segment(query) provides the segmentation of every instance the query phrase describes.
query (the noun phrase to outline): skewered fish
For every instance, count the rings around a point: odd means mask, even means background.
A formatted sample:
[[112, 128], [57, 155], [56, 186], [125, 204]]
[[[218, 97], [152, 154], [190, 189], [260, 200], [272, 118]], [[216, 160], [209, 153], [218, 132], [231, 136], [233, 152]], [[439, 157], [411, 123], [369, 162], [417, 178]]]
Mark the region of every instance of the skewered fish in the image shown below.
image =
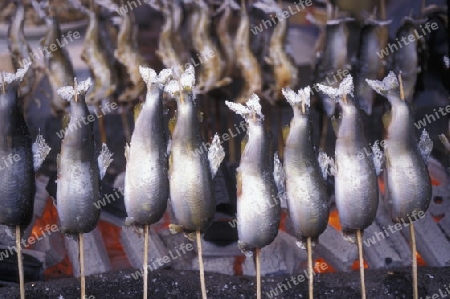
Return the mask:
[[61, 152], [58, 156], [57, 161], [57, 170], [58, 174], [57, 183], [57, 209], [60, 221], [61, 233], [74, 234], [88, 233], [94, 229], [98, 221], [100, 211], [95, 205], [100, 198], [100, 181], [104, 176], [107, 168], [112, 161], [110, 158], [112, 154], [109, 151], [105, 143], [102, 146], [102, 150], [98, 159], [95, 156], [95, 145], [93, 133], [93, 125], [90, 121], [87, 125], [84, 121], [89, 118], [90, 114], [85, 101], [85, 95], [91, 84], [90, 77], [77, 85], [75, 79], [75, 87], [70, 86], [62, 87], [57, 91], [62, 98], [70, 101], [71, 115], [67, 130], [61, 145]]
[[41, 165], [50, 150], [41, 136], [39, 135], [35, 144], [32, 144], [31, 136], [23, 115], [22, 108], [18, 102], [18, 91], [19, 85], [17, 81], [21, 81], [31, 64], [26, 64], [25, 69], [19, 69], [16, 74], [1, 72], [0, 77], [0, 194], [0, 225], [15, 226], [25, 227], [29, 225], [33, 214], [35, 187], [35, 182], [34, 173]]
[[117, 48], [115, 52], [115, 57], [121, 64], [125, 66], [130, 83], [131, 83], [119, 97], [119, 101], [124, 102], [137, 101], [139, 97], [143, 95], [145, 91], [145, 85], [139, 73], [139, 66], [144, 64], [145, 61], [139, 52], [139, 48], [137, 42], [137, 28], [134, 22], [134, 18], [132, 13], [122, 15], [121, 19], [121, 23], [118, 36]]
[[261, 106], [257, 95], [252, 95], [245, 106], [237, 103], [226, 102], [226, 104], [231, 110], [245, 118], [248, 125], [247, 133], [248, 137], [248, 142], [245, 146], [237, 173], [237, 224], [239, 240], [238, 244], [241, 250], [245, 252], [262, 248], [270, 243], [274, 240], [278, 233], [281, 209], [278, 197], [276, 183], [274, 179], [274, 166], [270, 151], [270, 143], [266, 133], [263, 121], [264, 117], [261, 112]]
[[154, 223], [162, 217], [166, 209], [169, 195], [167, 146], [163, 108], [163, 91], [164, 85], [170, 77], [171, 73], [168, 69], [163, 70], [158, 76], [153, 69], [147, 68], [140, 66], [140, 72], [147, 85], [147, 96], [136, 122], [130, 145], [126, 147], [127, 167], [125, 175], [125, 185], [124, 196], [125, 204], [128, 216], [126, 223], [130, 224], [149, 225]]
[[[23, 68], [27, 61], [31, 63], [31, 56], [32, 51], [25, 37], [24, 32], [25, 8], [22, 0], [14, 0], [16, 7], [16, 9], [8, 30], [8, 47], [12, 57], [12, 64], [15, 69]], [[27, 72], [20, 84], [19, 89], [19, 97], [30, 95], [36, 80], [35, 71], [33, 70]]]
[[[298, 70], [292, 58], [287, 55], [285, 48], [287, 31], [288, 29], [287, 18], [279, 18], [270, 38], [269, 50], [268, 51], [269, 56], [265, 58], [266, 62], [273, 67], [274, 84], [272, 88], [272, 93], [274, 94], [273, 99], [275, 101], [279, 100], [282, 96], [282, 89], [286, 87], [294, 88], [297, 84], [298, 78]], [[262, 9], [267, 13], [273, 13], [277, 15], [283, 15], [282, 9], [272, 0], [264, 0], [256, 3], [254, 6]]]
[[193, 93], [195, 75], [193, 66], [189, 65], [187, 69], [181, 76], [180, 81], [170, 81], [166, 87], [166, 91], [175, 96], [177, 103], [177, 109], [176, 124], [172, 136], [170, 162], [169, 166], [170, 198], [177, 225], [172, 224], [170, 227], [173, 232], [180, 232], [191, 233], [195, 231], [203, 231], [211, 222], [215, 212], [215, 201], [212, 181], [225, 155], [217, 133], [214, 137], [208, 153], [196, 151], [203, 146], [198, 115], [198, 110]]
[[400, 94], [398, 81], [394, 73], [390, 72], [389, 74], [383, 81], [367, 80], [371, 87], [377, 92], [387, 98], [392, 108], [390, 112], [384, 116], [384, 124], [387, 131], [387, 137], [385, 140], [385, 154], [386, 158], [385, 165], [387, 181], [386, 182], [387, 193], [392, 213], [392, 218], [395, 222], [408, 221], [408, 216], [412, 216], [412, 213], [421, 211], [425, 212], [428, 208], [431, 198], [431, 180], [428, 173], [426, 164], [433, 145], [424, 129], [419, 143], [415, 134], [413, 113], [409, 104]]
[[[337, 138], [335, 152], [335, 165], [333, 170], [335, 178], [335, 196], [336, 206], [339, 212], [339, 217], [344, 237], [353, 242], [354, 238], [353, 233], [359, 230], [363, 230], [369, 226], [375, 218], [378, 205], [378, 193], [377, 174], [380, 170], [380, 168], [375, 169], [375, 164], [380, 165], [381, 153], [376, 143], [373, 149], [376, 154], [371, 156], [363, 154], [369, 149], [369, 145], [366, 139], [363, 126], [360, 117], [359, 110], [355, 105], [354, 99], [346, 96], [353, 93], [353, 83], [351, 75], [347, 75], [341, 83], [338, 89], [318, 84], [319, 89], [332, 97], [338, 97], [342, 112], [341, 116], [335, 121], [335, 130]], [[372, 158], [377, 161], [374, 164]]]
[[[349, 55], [347, 53], [347, 46], [348, 34], [346, 26], [347, 23], [354, 20], [350, 18], [327, 21], [325, 31], [323, 32], [322, 43], [318, 46], [319, 50], [316, 63], [315, 72], [315, 82], [325, 82], [326, 84], [330, 84], [334, 87], [337, 87], [344, 78], [340, 76], [337, 78], [335, 73], [344, 73], [350, 69]], [[333, 116], [335, 109], [335, 101], [330, 96], [319, 94], [325, 112], [327, 116]]]
[[89, 17], [89, 24], [85, 34], [85, 39], [81, 56], [82, 60], [88, 65], [94, 81], [94, 85], [92, 89], [86, 97], [86, 103], [89, 105], [98, 105], [104, 100], [108, 99], [114, 92], [117, 86], [117, 78], [115, 78], [115, 73], [110, 69], [104, 47], [101, 43], [99, 28], [99, 22], [96, 5], [91, 0], [91, 5], [90, 9], [85, 8], [80, 2], [79, 0], [69, 0], [73, 7], [81, 11]]
[[385, 21], [367, 20], [362, 30], [361, 37], [360, 48], [358, 52], [358, 62], [356, 67], [355, 82], [355, 97], [359, 104], [360, 108], [364, 110], [367, 115], [371, 115], [375, 96], [374, 92], [365, 80], [366, 78], [373, 80], [378, 79], [383, 75], [385, 62], [383, 57], [373, 54], [378, 53], [385, 48], [381, 34], [385, 26], [392, 22], [390, 21]]
[[249, 99], [254, 94], [260, 93], [262, 89], [262, 74], [260, 66], [250, 48], [250, 19], [244, 3], [244, 1], [241, 2], [240, 20], [236, 34], [234, 46], [235, 48], [235, 55], [238, 68], [244, 79], [244, 84], [236, 100], [239, 103], [243, 103]]
[[[72, 84], [73, 79], [75, 75], [74, 69], [68, 52], [64, 47], [56, 47], [55, 51], [52, 50], [51, 55], [45, 55], [45, 64], [47, 71], [46, 71], [53, 91], [51, 104], [54, 112], [58, 114], [64, 114], [68, 106], [68, 102], [61, 98], [57, 92], [58, 88]], [[56, 17], [52, 16], [45, 12], [42, 4], [48, 5], [48, 2], [41, 2], [41, 5], [35, 1], [32, 1], [34, 7], [40, 17], [44, 19], [47, 27], [47, 33], [41, 41], [41, 45], [45, 48], [49, 48], [53, 45], [56, 45], [62, 36], [60, 27]]]
[[297, 94], [290, 89], [283, 89], [283, 93], [289, 103], [293, 107], [294, 115], [290, 125], [289, 134], [287, 138], [284, 153], [284, 166], [286, 173], [286, 184], [288, 212], [298, 240], [303, 244], [306, 240], [310, 236], [314, 242], [322, 232], [326, 229], [328, 221], [329, 205], [325, 179], [328, 173], [327, 158], [323, 152], [319, 153], [319, 159], [314, 149], [312, 141], [311, 128], [309, 116], [310, 94], [310, 89], [308, 86]]

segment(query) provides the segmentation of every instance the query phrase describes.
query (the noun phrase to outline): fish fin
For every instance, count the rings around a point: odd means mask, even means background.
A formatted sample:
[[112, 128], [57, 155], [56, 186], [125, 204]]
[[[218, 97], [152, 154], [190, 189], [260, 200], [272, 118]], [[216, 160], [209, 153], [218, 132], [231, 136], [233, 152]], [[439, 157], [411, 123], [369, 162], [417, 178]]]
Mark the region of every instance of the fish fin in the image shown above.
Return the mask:
[[331, 122], [333, 130], [336, 135], [338, 134], [339, 128], [341, 124], [342, 118], [341, 120], [341, 116], [340, 116], [337, 118], [333, 116], [331, 119]]
[[210, 166], [210, 169], [213, 179], [216, 174], [225, 156], [225, 152], [221, 144], [220, 138], [218, 134], [216, 133], [213, 138], [211, 145], [208, 150], [208, 158]]
[[381, 95], [386, 97], [388, 92], [392, 90], [397, 90], [395, 91], [399, 92], [399, 82], [397, 77], [394, 72], [390, 71], [389, 73], [382, 81], [365, 79], [368, 85], [376, 92]]
[[32, 146], [33, 157], [33, 161], [34, 171], [36, 172], [40, 167], [45, 159], [49, 153], [51, 149], [45, 141], [45, 140], [42, 135], [39, 134], [36, 139]]
[[433, 143], [429, 136], [428, 132], [424, 129], [421, 134], [418, 146], [423, 159], [424, 159], [425, 164], [427, 164], [433, 148]]
[[307, 107], [310, 107], [310, 101], [311, 89], [308, 85], [307, 87], [298, 90], [298, 93], [287, 87], [282, 88], [282, 93], [288, 102], [292, 107], [303, 105]]
[[169, 227], [168, 228], [171, 234], [177, 234], [183, 232], [184, 232], [184, 227], [181, 225], [173, 224], [169, 224]]
[[444, 146], [447, 150], [448, 151], [450, 151], [450, 142], [447, 137], [443, 134], [441, 134], [438, 136], [440, 140]]
[[98, 157], [98, 164], [100, 175], [100, 179], [103, 179], [106, 173], [106, 171], [109, 166], [113, 160], [111, 158], [113, 154], [109, 149], [105, 143], [102, 144], [102, 149]]
[[382, 122], [385, 129], [387, 129], [389, 127], [392, 120], [392, 113], [390, 109], [389, 111], [388, 111], [382, 115]]
[[170, 119], [168, 125], [169, 131], [172, 136], [174, 131], [174, 130], [176, 126], [177, 121], [177, 117], [175, 116], [171, 118]]
[[376, 173], [377, 177], [381, 172], [384, 159], [384, 155], [380, 148], [377, 141], [376, 140], [372, 146], [372, 153], [373, 153], [372, 157]]
[[237, 114], [242, 116], [245, 119], [249, 119], [247, 118], [254, 116], [254, 117], [258, 116], [260, 120], [264, 120], [264, 116], [262, 113], [262, 107], [260, 103], [260, 99], [258, 95], [256, 94], [252, 94], [246, 103], [246, 105], [241, 104], [227, 101], [225, 101], [226, 106], [231, 110]]
[[286, 194], [286, 175], [285, 170], [282, 163], [279, 158], [277, 151], [274, 155], [274, 168], [273, 175], [278, 192], [278, 197], [280, 201], [282, 206], [285, 206], [287, 201], [285, 200]]
[[301, 250], [305, 250], [307, 249], [306, 242], [303, 240], [296, 240], [296, 242], [295, 242], [298, 248], [303, 249]]
[[196, 232], [192, 232], [186, 233], [185, 231], [184, 235], [189, 241], [194, 242], [196, 241]]
[[283, 144], [286, 144], [286, 141], [288, 136], [290, 132], [290, 127], [291, 126], [287, 125], [282, 128], [282, 134]]
[[[356, 242], [356, 235], [355, 231], [342, 231], [343, 239], [353, 244]], [[361, 231], [361, 236], [363, 232], [364, 231]]]
[[318, 160], [319, 164], [322, 174], [324, 180], [326, 180], [329, 175], [332, 176], [334, 175], [334, 170], [332, 172], [332, 168], [334, 169], [334, 162], [333, 158], [329, 157], [324, 151], [320, 150], [319, 149]]
[[134, 108], [133, 115], [134, 113], [134, 120], [136, 121], [138, 118], [143, 108], [144, 104], [145, 103], [138, 103]]
[[353, 97], [354, 88], [353, 77], [349, 74], [340, 83], [338, 88], [335, 88], [327, 85], [319, 84], [316, 85], [319, 89], [322, 92], [334, 99], [339, 99], [345, 95], [349, 94]]

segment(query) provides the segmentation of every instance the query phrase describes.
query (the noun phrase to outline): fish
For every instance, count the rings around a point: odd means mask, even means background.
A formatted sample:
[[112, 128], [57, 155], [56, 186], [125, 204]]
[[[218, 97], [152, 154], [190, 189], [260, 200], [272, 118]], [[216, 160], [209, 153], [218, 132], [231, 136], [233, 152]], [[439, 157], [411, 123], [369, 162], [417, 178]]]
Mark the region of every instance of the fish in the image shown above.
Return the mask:
[[[74, 68], [67, 49], [63, 47], [56, 47], [55, 51], [52, 50], [51, 55], [45, 55], [44, 59], [47, 73], [52, 90], [51, 106], [53, 112], [57, 115], [64, 115], [69, 105], [69, 103], [60, 97], [57, 92], [57, 89], [63, 86], [66, 86], [71, 84], [75, 75]], [[46, 35], [42, 39], [40, 43], [43, 48], [49, 49], [53, 45], [57, 45], [61, 39], [62, 35], [59, 23], [55, 16], [51, 16], [45, 12], [41, 4], [35, 1], [32, 1], [33, 6], [38, 13], [39, 16], [44, 19], [47, 29]]]
[[300, 90], [297, 94], [291, 88], [284, 88], [282, 92], [294, 111], [294, 115], [291, 121], [284, 151], [284, 159], [283, 163], [286, 175], [286, 187], [288, 214], [294, 229], [295, 235], [304, 249], [306, 238], [310, 237], [314, 242], [327, 227], [330, 205], [327, 192], [326, 183], [326, 179], [328, 172], [328, 165], [322, 163], [330, 160], [323, 152], [317, 153], [313, 145], [311, 127], [311, 123], [309, 110], [310, 102], [310, 86]]
[[222, 78], [221, 76], [225, 63], [218, 48], [211, 38], [209, 32], [210, 31], [211, 19], [209, 7], [207, 3], [203, 0], [198, 0], [192, 5], [192, 14], [197, 14], [198, 16], [191, 19], [191, 29], [193, 49], [197, 54], [197, 57], [193, 57], [194, 64], [199, 67], [197, 91], [200, 93], [205, 93], [216, 88], [229, 84], [232, 80], [229, 78]]
[[234, 44], [235, 54], [237, 67], [243, 78], [244, 84], [239, 94], [236, 99], [236, 103], [243, 103], [249, 99], [254, 94], [260, 93], [262, 89], [262, 73], [261, 68], [255, 56], [250, 49], [250, 19], [243, 0], [241, 4], [240, 18]]
[[343, 234], [345, 239], [351, 242], [355, 242], [355, 232], [358, 230], [364, 230], [373, 222], [376, 216], [378, 206], [379, 196], [377, 176], [381, 170], [380, 166], [376, 170], [375, 165], [379, 165], [382, 157], [379, 150], [375, 151], [377, 154], [365, 155], [366, 151], [370, 151], [370, 146], [365, 136], [364, 127], [361, 118], [360, 112], [356, 105], [353, 95], [353, 80], [351, 75], [347, 75], [337, 89], [332, 87], [320, 84], [318, 86], [321, 91], [328, 94], [331, 98], [338, 98], [338, 102], [340, 106], [341, 114], [338, 119], [334, 119], [334, 127], [336, 135], [335, 157], [335, 161], [331, 163], [331, 172], [335, 178], [335, 199]]
[[247, 130], [248, 142], [245, 144], [236, 176], [237, 182], [237, 215], [236, 213], [238, 236], [238, 245], [242, 252], [251, 252], [269, 245], [277, 235], [281, 216], [281, 206], [275, 179], [274, 166], [274, 161], [271, 156], [270, 143], [264, 124], [264, 116], [261, 111], [260, 98], [254, 93], [244, 105], [227, 101], [225, 103], [228, 108], [244, 118], [247, 123]]
[[109, 99], [111, 95], [115, 92], [117, 85], [116, 73], [111, 70], [110, 66], [104, 46], [101, 42], [99, 20], [97, 14], [98, 9], [92, 1], [90, 9], [85, 8], [80, 2], [79, 0], [69, 0], [72, 6], [88, 16], [89, 20], [89, 24], [85, 34], [85, 38], [81, 55], [81, 59], [88, 65], [94, 81], [94, 85], [87, 95], [85, 100], [88, 105], [98, 105], [103, 101]]
[[29, 68], [30, 64], [26, 64], [24, 68], [18, 70], [15, 74], [1, 72], [0, 77], [0, 180], [0, 225], [11, 227], [19, 226], [26, 227], [30, 224], [33, 216], [34, 202], [34, 196], [36, 191], [35, 182], [35, 174], [50, 151], [50, 149], [41, 135], [38, 136], [37, 142], [33, 143], [29, 130], [24, 118], [22, 108], [18, 101], [19, 81], [22, 80]]
[[126, 68], [128, 81], [131, 83], [126, 87], [124, 92], [119, 97], [119, 102], [124, 102], [137, 101], [145, 92], [145, 85], [143, 80], [142, 80], [139, 72], [140, 66], [145, 64], [145, 60], [139, 52], [139, 47], [137, 41], [137, 28], [134, 20], [133, 13], [121, 15], [121, 23], [118, 34], [117, 48], [114, 54], [116, 59]]
[[359, 106], [367, 115], [371, 115], [374, 101], [375, 99], [375, 93], [366, 82], [365, 79], [376, 80], [383, 76], [385, 63], [384, 57], [379, 57], [379, 55], [374, 55], [374, 53], [378, 53], [386, 47], [381, 36], [383, 30], [385, 26], [391, 23], [391, 20], [385, 21], [367, 20], [362, 29], [360, 47], [359, 47], [357, 63], [355, 71], [355, 96], [358, 102]]
[[168, 143], [166, 136], [166, 132], [163, 108], [163, 99], [164, 85], [170, 78], [172, 72], [168, 69], [163, 69], [159, 75], [152, 69], [141, 66], [138, 68], [143, 80], [147, 86], [147, 92], [146, 99], [136, 121], [130, 144], [126, 146], [126, 163], [124, 198], [127, 215], [126, 224], [150, 225], [161, 219], [166, 209], [169, 196], [168, 161]]
[[177, 103], [176, 123], [171, 138], [171, 146], [169, 164], [169, 178], [171, 206], [176, 220], [169, 227], [172, 233], [183, 232], [191, 239], [195, 239], [195, 232], [199, 231], [203, 232], [211, 222], [215, 213], [215, 201], [213, 183], [213, 179], [225, 155], [223, 148], [220, 144], [219, 135], [215, 135], [207, 152], [203, 151], [205, 145], [202, 139], [200, 127], [199, 112], [193, 91], [195, 82], [195, 73], [194, 68], [190, 63], [183, 74], [181, 74], [180, 80], [172, 80], [167, 84], [165, 91], [175, 98]]
[[218, 38], [221, 51], [222, 51], [222, 56], [225, 62], [223, 68], [222, 73], [222, 77], [231, 77], [236, 69], [236, 63], [234, 54], [234, 42], [230, 34], [230, 23], [232, 19], [233, 10], [237, 10], [241, 7], [233, 0], [226, 0], [222, 2], [220, 7], [216, 10], [216, 14], [222, 14], [219, 18], [218, 23], [216, 27], [216, 34]]
[[[286, 37], [288, 29], [287, 18], [278, 18], [277, 24], [275, 26], [271, 35], [269, 44], [268, 55], [265, 59], [266, 63], [272, 66], [273, 72], [274, 83], [271, 89], [273, 94], [272, 98], [274, 102], [282, 98], [282, 88], [287, 87], [294, 88], [298, 82], [298, 69], [293, 60], [286, 52], [285, 46], [286, 42]], [[254, 6], [262, 9], [267, 13], [273, 13], [277, 15], [283, 15], [282, 9], [272, 0], [268, 1], [262, 2], [257, 2]], [[260, 3], [265, 5], [257, 5]]]
[[388, 205], [391, 211], [391, 217], [394, 222], [407, 221], [413, 213], [421, 211], [426, 212], [430, 204], [432, 192], [431, 181], [427, 168], [427, 161], [432, 149], [433, 144], [425, 130], [422, 131], [420, 141], [417, 139], [414, 124], [414, 117], [411, 106], [400, 93], [399, 86], [399, 82], [395, 74], [391, 71], [382, 81], [372, 80], [367, 80], [368, 84], [378, 93], [387, 99], [391, 106], [391, 111], [383, 116], [383, 123], [387, 132], [385, 143], [385, 163], [386, 177], [385, 184], [389, 201]]
[[84, 123], [86, 119], [91, 115], [86, 104], [86, 93], [91, 86], [91, 79], [89, 78], [84, 81], [76, 83], [72, 86], [59, 87], [58, 92], [61, 97], [70, 102], [70, 119], [67, 130], [61, 144], [61, 151], [57, 158], [57, 210], [60, 222], [60, 229], [62, 233], [72, 235], [88, 233], [94, 229], [100, 216], [100, 210], [95, 205], [100, 198], [100, 181], [104, 176], [107, 168], [112, 161], [111, 154], [105, 143], [102, 146], [102, 150], [98, 158], [95, 155], [96, 149], [93, 131], [93, 126], [92, 122]]
[[[396, 37], [397, 43], [393, 43], [395, 51], [393, 57], [393, 71], [396, 73], [402, 72], [403, 86], [405, 97], [408, 101], [412, 102], [416, 87], [419, 72], [421, 72], [421, 61], [419, 53], [422, 43], [420, 39], [420, 35], [417, 31], [419, 24], [425, 23], [425, 20], [415, 20], [409, 17], [405, 17], [401, 25], [396, 32]], [[408, 39], [408, 44], [404, 43], [399, 48], [398, 45], [402, 39]], [[410, 35], [414, 36], [414, 42], [409, 40]]]
[[[340, 19], [328, 20], [325, 29], [322, 34], [321, 40], [323, 41], [318, 46], [318, 50], [314, 74], [314, 81], [322, 84], [327, 84], [333, 87], [338, 87], [344, 78], [341, 73], [349, 72], [351, 68], [350, 57], [347, 53], [347, 44], [348, 36], [347, 23], [353, 21], [352, 17], [344, 19]], [[332, 116], [335, 111], [335, 100], [324, 94], [319, 94], [323, 109], [328, 117]], [[337, 73], [339, 78], [335, 77]]]
[[182, 36], [184, 16], [184, 12], [182, 2], [184, 0], [174, 0], [169, 3], [170, 7], [172, 25], [171, 28], [172, 31], [170, 36], [171, 40], [172, 47], [174, 50], [181, 64], [185, 64], [189, 62], [190, 56], [188, 49], [190, 49], [190, 46], [187, 46], [185, 40], [183, 40]]
[[[26, 62], [31, 62], [31, 56], [32, 50], [25, 37], [24, 31], [25, 11], [23, 0], [14, 0], [16, 7], [15, 11], [8, 29], [8, 49], [11, 54], [13, 67], [16, 69], [23, 68]], [[19, 88], [19, 97], [29, 96], [33, 89], [36, 80], [36, 75], [34, 70], [28, 72], [21, 82]]]

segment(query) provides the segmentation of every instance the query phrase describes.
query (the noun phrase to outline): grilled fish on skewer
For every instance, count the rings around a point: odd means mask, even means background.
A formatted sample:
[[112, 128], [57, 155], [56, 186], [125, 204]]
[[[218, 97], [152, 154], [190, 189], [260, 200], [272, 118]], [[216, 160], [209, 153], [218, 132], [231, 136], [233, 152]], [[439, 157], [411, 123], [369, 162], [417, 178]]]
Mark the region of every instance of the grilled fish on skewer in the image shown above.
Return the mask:
[[250, 48], [250, 20], [245, 5], [245, 1], [241, 2], [240, 20], [236, 34], [234, 45], [235, 51], [236, 63], [244, 81], [244, 84], [236, 100], [236, 102], [242, 103], [246, 101], [255, 93], [260, 93], [262, 89], [262, 74], [261, 69], [255, 57]]
[[[336, 121], [336, 125], [335, 129], [337, 138], [336, 142], [334, 174], [335, 178], [335, 199], [343, 234], [349, 241], [354, 241], [352, 234], [358, 230], [362, 231], [370, 225], [375, 218], [378, 205], [378, 195], [377, 173], [381, 169], [375, 169], [373, 158], [378, 161], [381, 158], [379, 149], [372, 157], [365, 154], [369, 146], [365, 136], [364, 129], [359, 114], [359, 110], [355, 105], [354, 100], [346, 95], [353, 93], [353, 85], [352, 78], [349, 74], [341, 83], [338, 89], [318, 84], [319, 89], [332, 97], [338, 97], [342, 112], [341, 116]], [[377, 161], [376, 165], [381, 164]]]
[[[11, 54], [13, 67], [17, 69], [24, 67], [27, 61], [31, 62], [31, 56], [32, 51], [24, 35], [25, 8], [24, 5], [23, 0], [14, 0], [16, 7], [12, 20], [8, 29], [8, 47]], [[19, 86], [19, 97], [30, 96], [36, 81], [36, 75], [33, 67], [32, 70], [28, 71]]]
[[382, 82], [373, 80], [367, 80], [371, 87], [377, 92], [386, 97], [393, 109], [383, 118], [387, 133], [387, 137], [385, 141], [385, 154], [386, 158], [385, 165], [387, 181], [386, 186], [392, 215], [392, 219], [396, 222], [402, 221], [408, 221], [408, 217], [412, 215], [412, 213], [421, 211], [425, 212], [428, 208], [431, 198], [431, 181], [427, 170], [426, 161], [432, 148], [432, 143], [427, 136], [425, 129], [419, 144], [415, 134], [414, 121], [412, 110], [408, 102], [402, 99], [400, 95], [398, 81], [394, 73], [390, 72], [389, 74]]
[[[327, 21], [326, 28], [324, 32], [325, 37], [322, 44], [317, 47], [319, 47], [319, 51], [315, 69], [315, 82], [324, 82], [331, 85], [336, 88], [343, 79], [343, 76], [339, 75], [350, 68], [349, 56], [347, 53], [347, 42], [348, 36], [346, 24], [354, 19], [347, 18], [343, 19], [331, 20]], [[320, 94], [320, 96], [323, 108], [327, 116], [333, 116], [335, 109], [335, 101], [327, 95]]]
[[21, 81], [31, 65], [27, 63], [24, 68], [18, 70], [15, 74], [0, 72], [0, 159], [2, 163], [0, 167], [0, 204], [2, 208], [0, 210], [0, 225], [6, 225], [11, 227], [18, 226], [24, 227], [28, 226], [32, 218], [34, 204], [35, 182], [34, 173], [40, 166], [50, 150], [43, 139], [39, 134], [36, 144], [32, 144], [31, 136], [23, 115], [22, 108], [18, 102], [18, 95], [19, 83], [16, 81]]
[[270, 143], [265, 130], [263, 122], [264, 117], [261, 112], [261, 108], [258, 96], [254, 95], [248, 101], [246, 105], [228, 102], [225, 103], [231, 110], [244, 117], [248, 125], [247, 133], [248, 135], [248, 141], [243, 151], [239, 167], [237, 171], [237, 224], [240, 249], [244, 251], [252, 251], [263, 247], [271, 243], [277, 237], [281, 210], [274, 178], [274, 169], [273, 162], [270, 152]]
[[225, 0], [221, 5], [216, 11], [216, 14], [223, 13], [219, 18], [218, 24], [216, 28], [217, 37], [218, 37], [223, 56], [225, 63], [222, 74], [223, 77], [231, 77], [233, 74], [236, 66], [235, 57], [234, 46], [234, 42], [229, 32], [229, 26], [232, 16], [232, 11], [240, 8], [238, 4], [233, 0]]
[[126, 147], [127, 167], [125, 175], [125, 179], [124, 200], [128, 216], [126, 223], [130, 224], [151, 225], [160, 219], [163, 215], [166, 209], [169, 196], [168, 166], [167, 149], [167, 143], [164, 125], [163, 100], [163, 86], [170, 77], [171, 73], [168, 69], [163, 70], [158, 77], [155, 71], [141, 66], [140, 69], [141, 74], [148, 87], [147, 96], [136, 122], [130, 145]]
[[361, 40], [357, 63], [355, 78], [355, 96], [358, 101], [360, 107], [364, 110], [367, 115], [371, 115], [374, 101], [375, 99], [375, 94], [369, 85], [365, 82], [365, 78], [373, 80], [378, 79], [384, 74], [384, 59], [373, 53], [378, 53], [385, 48], [381, 34], [382, 34], [385, 26], [392, 22], [390, 21], [376, 21], [368, 20], [364, 26], [361, 33]]
[[145, 91], [145, 85], [139, 73], [139, 66], [144, 64], [145, 60], [138, 51], [139, 48], [137, 42], [137, 28], [134, 22], [134, 18], [132, 13], [122, 15], [121, 19], [121, 23], [118, 35], [117, 50], [116, 48], [115, 55], [116, 59], [126, 68], [128, 77], [131, 85], [126, 88], [124, 92], [120, 95], [119, 100], [121, 102], [137, 101], [139, 97], [143, 95]]
[[294, 115], [290, 125], [289, 134], [287, 138], [284, 153], [284, 166], [286, 173], [286, 184], [288, 212], [298, 240], [303, 243], [310, 236], [314, 242], [327, 227], [329, 210], [329, 204], [325, 181], [328, 171], [326, 165], [319, 165], [319, 160], [326, 162], [328, 159], [320, 152], [320, 160], [313, 147], [309, 114], [310, 87], [306, 87], [297, 94], [290, 89], [283, 89], [283, 93], [294, 111]]
[[[58, 114], [65, 114], [69, 103], [60, 97], [57, 91], [58, 88], [72, 84], [75, 75], [73, 66], [67, 49], [63, 47], [57, 47], [56, 51], [52, 51], [52, 55], [45, 55], [45, 64], [47, 71], [46, 70], [52, 89], [52, 99], [51, 103], [53, 111]], [[39, 16], [44, 19], [47, 27], [47, 32], [41, 42], [41, 46], [49, 48], [52, 44], [57, 44], [57, 42], [62, 36], [60, 27], [56, 17], [52, 16], [45, 12], [43, 7], [39, 3], [33, 0], [32, 3]]]
[[190, 65], [181, 76], [180, 82], [170, 81], [166, 87], [167, 91], [176, 97], [177, 105], [177, 111], [176, 124], [172, 136], [170, 162], [169, 166], [170, 196], [171, 202], [177, 225], [170, 225], [171, 231], [184, 231], [188, 233], [196, 231], [203, 231], [211, 222], [215, 212], [215, 203], [212, 180], [225, 155], [217, 134], [214, 138], [208, 152], [198, 152], [203, 146], [198, 115], [198, 110], [192, 90], [195, 82], [194, 66]]
[[[286, 18], [279, 18], [270, 38], [269, 51], [269, 56], [265, 58], [266, 62], [273, 67], [274, 81], [274, 85], [272, 88], [273, 100], [278, 101], [282, 95], [281, 89], [287, 87], [294, 88], [298, 82], [298, 70], [292, 58], [288, 56], [285, 49], [287, 30], [288, 32], [288, 24]], [[282, 15], [283, 13], [282, 9], [272, 0], [264, 0], [256, 3], [254, 6], [263, 10], [267, 13], [273, 13], [277, 15]]]
[[94, 205], [100, 198], [100, 181], [105, 174], [106, 169], [111, 162], [111, 154], [104, 143], [98, 160], [95, 156], [95, 145], [93, 137], [93, 123], [83, 124], [83, 120], [87, 119], [90, 114], [85, 101], [85, 95], [91, 84], [90, 78], [72, 87], [71, 86], [61, 87], [58, 92], [62, 98], [70, 101], [71, 115], [68, 128], [76, 128], [67, 130], [61, 145], [61, 152], [58, 156], [57, 201], [57, 209], [60, 221], [61, 232], [68, 234], [77, 234], [88, 233], [94, 229], [98, 221], [100, 210]]

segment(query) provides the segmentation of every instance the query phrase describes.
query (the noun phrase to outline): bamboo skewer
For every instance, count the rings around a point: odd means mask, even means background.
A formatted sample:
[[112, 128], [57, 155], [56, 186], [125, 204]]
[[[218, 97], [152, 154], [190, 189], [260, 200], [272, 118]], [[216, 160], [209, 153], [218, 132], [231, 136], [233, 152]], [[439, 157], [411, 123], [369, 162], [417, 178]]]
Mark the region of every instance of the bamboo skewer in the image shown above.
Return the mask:
[[313, 278], [314, 280], [313, 271], [312, 250], [311, 241], [311, 237], [308, 237], [307, 240], [307, 247], [308, 263], [308, 267], [309, 285], [309, 299], [313, 299]]
[[102, 144], [106, 144], [106, 139], [107, 141], [106, 134], [106, 130], [105, 126], [104, 117], [103, 113], [100, 107], [100, 105], [99, 103], [96, 107], [98, 118], [98, 122], [100, 135]]
[[418, 293], [418, 281], [417, 264], [416, 251], [417, 253], [416, 246], [415, 234], [414, 225], [412, 221], [410, 223], [410, 239], [411, 243], [410, 244], [411, 248], [412, 260], [412, 270], [413, 290], [413, 297], [414, 299], [418, 299], [419, 298]]
[[83, 235], [81, 232], [79, 235], [79, 256], [80, 268], [81, 288], [81, 299], [85, 299], [86, 295], [85, 282], [84, 260], [84, 250], [83, 252], [84, 244]]
[[144, 246], [143, 255], [144, 253], [143, 260], [143, 268], [144, 272], [143, 279], [143, 299], [147, 299], [148, 287], [148, 254], [149, 234], [149, 225], [144, 225]]
[[206, 299], [207, 298], [205, 282], [204, 270], [204, 266], [202, 256], [202, 252], [201, 235], [200, 230], [196, 230], [196, 235], [197, 247], [199, 264], [200, 274], [201, 289], [202, 295], [202, 299]]
[[261, 299], [261, 274], [260, 255], [260, 249], [258, 248], [256, 249], [255, 250], [255, 265], [256, 271], [257, 289], [257, 299]]
[[360, 279], [361, 289], [361, 298], [364, 299], [366, 298], [365, 282], [364, 273], [364, 268], [363, 251], [361, 234], [361, 230], [358, 229], [356, 232], [357, 241], [359, 256]]
[[20, 297], [21, 299], [25, 299], [24, 277], [23, 264], [22, 257], [21, 242], [21, 236], [20, 225], [16, 225], [16, 245], [17, 251], [18, 267], [19, 273], [20, 293]]

